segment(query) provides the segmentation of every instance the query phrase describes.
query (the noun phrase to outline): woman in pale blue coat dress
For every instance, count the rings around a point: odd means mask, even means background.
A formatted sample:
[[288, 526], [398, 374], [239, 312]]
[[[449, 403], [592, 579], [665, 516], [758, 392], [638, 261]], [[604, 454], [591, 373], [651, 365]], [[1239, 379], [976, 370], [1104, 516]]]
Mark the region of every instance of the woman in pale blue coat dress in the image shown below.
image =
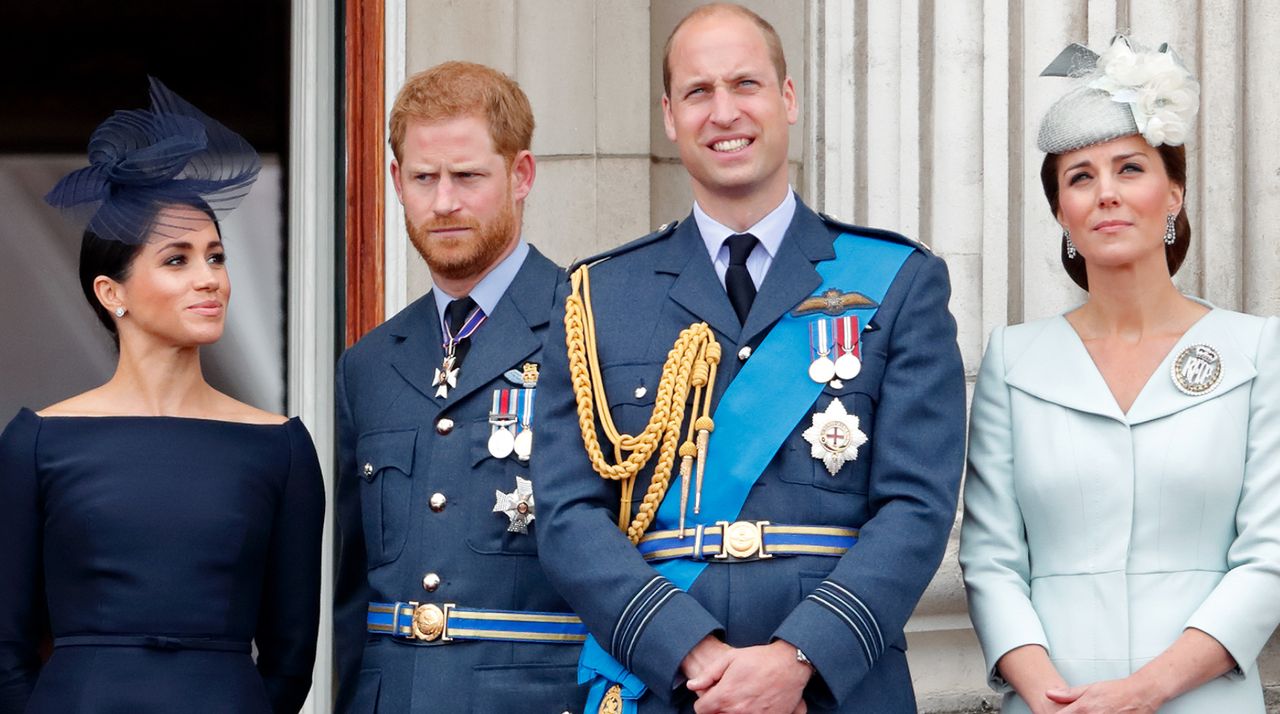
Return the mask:
[[1148, 712], [1242, 714], [1265, 712], [1255, 659], [1280, 619], [1280, 321], [1217, 309], [1180, 294], [1171, 279], [1187, 253], [1190, 231], [1183, 200], [1186, 184], [1185, 140], [1198, 103], [1198, 84], [1168, 50], [1144, 51], [1119, 37], [1101, 57], [1073, 44], [1045, 73], [1074, 78], [1073, 88], [1050, 109], [1041, 126], [1038, 145], [1047, 154], [1041, 176], [1052, 211], [1063, 227], [1062, 260], [1071, 278], [1090, 293], [1086, 303], [1068, 314], [993, 331], [981, 369], [973, 402], [960, 553], [972, 616], [994, 688], [1004, 693], [1003, 712]]

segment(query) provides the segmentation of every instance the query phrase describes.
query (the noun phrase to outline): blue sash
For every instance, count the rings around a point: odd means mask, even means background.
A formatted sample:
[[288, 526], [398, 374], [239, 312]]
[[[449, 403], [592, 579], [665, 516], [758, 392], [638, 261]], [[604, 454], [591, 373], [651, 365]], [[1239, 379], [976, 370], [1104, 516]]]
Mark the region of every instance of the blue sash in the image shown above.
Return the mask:
[[[806, 372], [810, 361], [809, 317], [796, 317], [788, 313], [779, 320], [730, 384], [716, 406], [705, 471], [700, 514], [686, 513], [686, 528], [736, 519], [754, 483], [817, 399], [825, 385], [812, 381]], [[851, 309], [865, 330], [906, 259], [915, 249], [908, 245], [846, 232], [835, 239], [836, 259], [820, 262], [816, 268], [823, 281], [815, 295], [829, 288], [856, 289], [875, 304]], [[634, 714], [646, 687], [589, 636], [583, 647], [579, 665], [579, 683], [591, 682], [585, 712], [595, 714], [607, 689], [616, 683], [622, 686], [623, 714]], [[690, 559], [674, 559], [654, 564], [654, 568], [679, 588], [687, 592], [708, 563]], [[678, 528], [679, 499], [666, 498], [658, 509], [653, 526], [657, 530]], [[735, 458], [712, 458], [720, 453], [733, 453]], [[759, 414], [769, 414], [769, 419], [758, 419]]]

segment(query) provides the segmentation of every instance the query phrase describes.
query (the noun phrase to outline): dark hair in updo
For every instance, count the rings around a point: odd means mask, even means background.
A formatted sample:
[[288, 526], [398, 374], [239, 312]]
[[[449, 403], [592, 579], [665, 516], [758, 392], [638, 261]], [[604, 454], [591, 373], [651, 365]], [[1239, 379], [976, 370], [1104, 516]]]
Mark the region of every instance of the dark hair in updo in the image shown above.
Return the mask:
[[92, 230], [85, 230], [82, 237], [79, 265], [79, 276], [81, 288], [95, 315], [111, 335], [114, 342], [118, 345], [119, 339], [117, 328], [112, 315], [101, 303], [95, 292], [94, 283], [98, 276], [104, 276], [118, 282], [123, 282], [127, 279], [134, 260], [146, 243], [130, 244], [119, 241], [100, 238]]
[[[1186, 178], [1186, 157], [1185, 146], [1171, 146], [1166, 144], [1155, 148], [1162, 160], [1167, 174], [1171, 181], [1183, 190], [1182, 207], [1175, 221], [1176, 240], [1172, 245], [1165, 244], [1165, 253], [1170, 276], [1175, 275], [1185, 260], [1190, 245], [1191, 229], [1187, 213]], [[1052, 212], [1056, 220], [1059, 210], [1058, 162], [1062, 155], [1050, 153], [1045, 156], [1040, 173], [1041, 182]], [[1060, 247], [1061, 261], [1069, 277], [1084, 290], [1088, 291], [1088, 280], [1084, 257], [1078, 251], [1074, 259], [1068, 257], [1065, 236]]]

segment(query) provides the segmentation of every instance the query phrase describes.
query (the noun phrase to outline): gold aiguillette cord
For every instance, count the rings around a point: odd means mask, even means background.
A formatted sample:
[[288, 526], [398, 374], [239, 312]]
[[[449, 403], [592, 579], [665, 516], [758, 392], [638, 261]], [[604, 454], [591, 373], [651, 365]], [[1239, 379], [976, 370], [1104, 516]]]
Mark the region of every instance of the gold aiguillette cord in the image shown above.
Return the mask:
[[[650, 525], [668, 489], [686, 409], [692, 391], [693, 410], [685, 441], [679, 445], [681, 486], [680, 533], [683, 538], [690, 478], [696, 478], [694, 513], [700, 512], [700, 498], [709, 436], [715, 425], [711, 417], [711, 395], [722, 350], [707, 323], [696, 323], [681, 331], [666, 359], [657, 388], [653, 412], [643, 432], [636, 436], [618, 433], [610, 413], [599, 363], [587, 265], [580, 267], [571, 275], [571, 293], [566, 302], [565, 322], [570, 374], [584, 446], [595, 470], [602, 478], [620, 481], [621, 493], [618, 526], [636, 544]], [[636, 476], [657, 452], [658, 456], [650, 485], [634, 518], [630, 517]], [[613, 462], [607, 461], [597, 435], [597, 423], [613, 447]]]

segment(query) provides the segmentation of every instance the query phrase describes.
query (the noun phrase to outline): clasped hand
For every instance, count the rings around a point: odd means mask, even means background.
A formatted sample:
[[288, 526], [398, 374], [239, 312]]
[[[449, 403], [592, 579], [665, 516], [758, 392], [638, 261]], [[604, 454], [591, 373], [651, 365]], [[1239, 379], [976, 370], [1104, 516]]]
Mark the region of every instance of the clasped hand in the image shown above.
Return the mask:
[[734, 648], [708, 637], [686, 659], [684, 670], [690, 678], [686, 686], [698, 696], [694, 709], [697, 714], [804, 714], [808, 709], [802, 699], [803, 691], [812, 673], [811, 666], [797, 660], [795, 647], [781, 640], [765, 645], [742, 648]]
[[1133, 676], [1121, 679], [1108, 680], [1072, 687], [1049, 689], [1045, 694], [1047, 698], [1057, 705], [1048, 710], [1063, 714], [1155, 714], [1163, 702], [1156, 692]]

